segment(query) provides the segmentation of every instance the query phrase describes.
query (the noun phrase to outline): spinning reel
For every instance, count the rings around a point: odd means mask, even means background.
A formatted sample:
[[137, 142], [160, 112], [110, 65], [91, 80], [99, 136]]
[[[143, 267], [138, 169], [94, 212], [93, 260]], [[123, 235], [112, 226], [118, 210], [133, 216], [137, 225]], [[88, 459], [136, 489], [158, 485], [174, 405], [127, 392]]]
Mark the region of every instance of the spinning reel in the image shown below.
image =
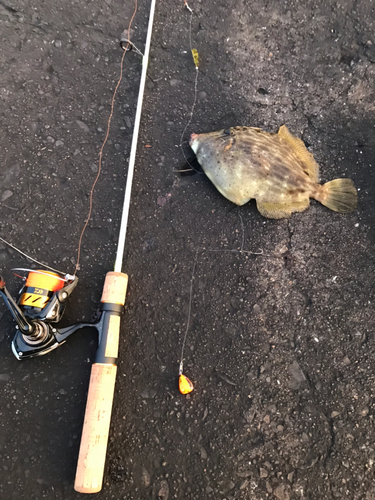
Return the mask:
[[[63, 344], [68, 337], [79, 329], [86, 327], [95, 327], [99, 332], [99, 340], [100, 342], [104, 318], [103, 314], [98, 323], [80, 323], [64, 328], [58, 328], [54, 325], [59, 322], [65, 310], [67, 301], [78, 283], [78, 278], [68, 274], [61, 276], [53, 272], [42, 270], [34, 270], [19, 268], [14, 268], [13, 272], [25, 282], [20, 291], [17, 302], [13, 299], [6, 287], [4, 279], [0, 275], [0, 293], [12, 315], [16, 323], [16, 331], [12, 343], [12, 351], [18, 360], [44, 355]], [[27, 276], [20, 276], [15, 272], [21, 272]], [[104, 303], [101, 310], [105, 309]]]

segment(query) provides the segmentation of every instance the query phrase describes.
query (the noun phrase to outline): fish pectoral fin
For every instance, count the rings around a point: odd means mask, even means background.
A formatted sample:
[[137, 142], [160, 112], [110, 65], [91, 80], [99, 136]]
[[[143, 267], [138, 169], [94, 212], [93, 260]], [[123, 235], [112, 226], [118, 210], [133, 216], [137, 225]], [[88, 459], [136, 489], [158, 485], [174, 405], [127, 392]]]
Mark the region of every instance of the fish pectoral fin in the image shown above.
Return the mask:
[[309, 198], [307, 197], [306, 199], [295, 202], [289, 203], [269, 203], [256, 200], [257, 207], [262, 216], [274, 219], [289, 218], [293, 212], [301, 212], [305, 210], [309, 207]]
[[292, 147], [295, 153], [298, 157], [303, 163], [305, 173], [310, 177], [313, 182], [319, 182], [319, 166], [315, 160], [313, 156], [307, 149], [303, 141], [296, 137], [291, 134], [286, 125], [282, 125], [279, 129], [278, 134], [281, 138], [288, 142]]

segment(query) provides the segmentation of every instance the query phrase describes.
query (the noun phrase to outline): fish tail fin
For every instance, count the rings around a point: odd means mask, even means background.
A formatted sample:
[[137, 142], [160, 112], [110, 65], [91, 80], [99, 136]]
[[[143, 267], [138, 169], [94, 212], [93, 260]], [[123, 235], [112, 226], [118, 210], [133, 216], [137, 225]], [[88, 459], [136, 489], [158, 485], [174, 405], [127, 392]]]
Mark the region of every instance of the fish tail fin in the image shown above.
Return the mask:
[[331, 210], [341, 213], [348, 213], [354, 211], [357, 206], [357, 191], [353, 182], [352, 179], [343, 178], [339, 179], [335, 179], [326, 183], [322, 186], [320, 186], [314, 198]]

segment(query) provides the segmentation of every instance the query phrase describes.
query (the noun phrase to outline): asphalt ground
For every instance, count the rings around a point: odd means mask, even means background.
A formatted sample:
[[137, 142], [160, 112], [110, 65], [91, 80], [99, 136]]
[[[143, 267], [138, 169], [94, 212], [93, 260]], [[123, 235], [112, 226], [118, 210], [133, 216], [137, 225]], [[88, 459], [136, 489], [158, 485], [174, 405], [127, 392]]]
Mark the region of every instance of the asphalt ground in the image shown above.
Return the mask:
[[[375, 69], [374, 6], [372, 1], [203, 1], [192, 0], [191, 40], [200, 57], [196, 107], [183, 137], [238, 125], [259, 127], [274, 133], [284, 122], [295, 136], [302, 138], [321, 167], [322, 183], [337, 177], [351, 177], [358, 188], [359, 208], [349, 215], [338, 215], [312, 200], [308, 211], [277, 221], [262, 218], [253, 201], [240, 208], [225, 200], [202, 173], [176, 171], [188, 168], [179, 144], [194, 101], [195, 69], [189, 45], [190, 14], [183, 1], [157, 1], [123, 269], [130, 277], [121, 330], [119, 365], [103, 489], [97, 499], [275, 499], [281, 500], [374, 499], [374, 250], [374, 81]], [[74, 270], [79, 235], [88, 212], [88, 196], [97, 171], [99, 149], [103, 141], [122, 54], [118, 41], [131, 16], [134, 5], [113, 0], [92, 2], [4, 0], [0, 2], [0, 106], [1, 133], [0, 163], [1, 237], [37, 259], [68, 273]], [[76, 333], [62, 347], [43, 357], [17, 362], [10, 349], [15, 324], [2, 303], [0, 338], [0, 499], [81, 499], [73, 485], [90, 371], [97, 345], [96, 332], [89, 329]], [[109, 139], [103, 158], [103, 170], [94, 195], [94, 209], [83, 243], [78, 286], [70, 300], [62, 325], [95, 319], [106, 272], [113, 269], [141, 69], [141, 57], [133, 51], [126, 55], [123, 79], [116, 101]], [[35, 266], [4, 244], [0, 246], [1, 272], [14, 296], [21, 286], [9, 269]], [[180, 395], [176, 386], [181, 345], [187, 323], [191, 282], [193, 300], [183, 368], [196, 387], [188, 397]], [[143, 51], [150, 3], [140, 0], [131, 39]], [[186, 143], [183, 150], [191, 163], [194, 157]]]

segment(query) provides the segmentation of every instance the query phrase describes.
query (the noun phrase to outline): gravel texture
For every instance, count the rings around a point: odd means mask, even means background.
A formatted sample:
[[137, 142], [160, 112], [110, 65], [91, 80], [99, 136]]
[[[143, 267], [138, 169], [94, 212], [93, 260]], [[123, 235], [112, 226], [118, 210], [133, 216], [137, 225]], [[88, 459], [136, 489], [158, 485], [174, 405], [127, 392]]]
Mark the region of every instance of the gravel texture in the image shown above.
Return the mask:
[[[374, 364], [375, 360], [374, 322], [375, 110], [375, 7], [373, 1], [300, 1], [192, 0], [192, 44], [201, 58], [195, 112], [184, 136], [239, 125], [256, 126], [274, 133], [284, 122], [293, 134], [302, 138], [320, 165], [322, 182], [341, 176], [353, 178], [359, 192], [359, 209], [350, 215], [338, 215], [313, 200], [307, 211], [279, 221], [262, 219], [253, 202], [238, 208], [220, 195], [202, 173], [176, 173], [188, 167], [178, 146], [194, 100], [195, 70], [189, 47], [190, 14], [182, 2], [157, 2], [123, 269], [129, 274], [129, 291], [122, 323], [119, 366], [103, 490], [95, 497], [99, 499], [332, 500], [371, 500], [375, 498]], [[78, 238], [88, 212], [88, 195], [97, 171], [98, 152], [104, 137], [121, 56], [118, 39], [131, 18], [133, 3], [116, 0], [27, 2], [0, 0], [0, 121], [1, 125], [0, 172], [1, 236], [34, 257], [69, 273], [74, 271]], [[3, 303], [0, 307], [0, 498], [6, 500], [79, 499], [73, 488], [90, 368], [96, 348], [96, 333], [88, 329], [74, 335], [64, 346], [42, 358], [18, 362], [9, 349], [15, 326]], [[113, 268], [141, 68], [141, 57], [132, 50], [126, 57], [101, 176], [94, 195], [94, 209], [83, 243], [79, 282], [63, 319], [63, 326], [95, 317], [105, 273]], [[177, 387], [178, 361], [188, 315], [192, 271], [196, 256], [190, 325], [185, 352], [185, 373], [196, 386], [190, 396], [180, 396]], [[16, 295], [20, 285], [9, 269], [31, 263], [0, 242], [0, 265], [10, 291]], [[149, 2], [140, 0], [132, 32], [133, 41], [142, 52], [146, 38]], [[185, 143], [185, 153], [191, 163], [194, 156]]]

